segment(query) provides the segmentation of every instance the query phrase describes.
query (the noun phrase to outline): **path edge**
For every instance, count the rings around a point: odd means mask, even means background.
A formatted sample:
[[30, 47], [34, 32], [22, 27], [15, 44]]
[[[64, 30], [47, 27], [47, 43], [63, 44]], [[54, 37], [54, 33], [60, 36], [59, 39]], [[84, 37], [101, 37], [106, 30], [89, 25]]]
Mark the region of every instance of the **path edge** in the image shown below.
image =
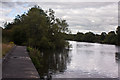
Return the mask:
[[6, 54], [2, 59], [2, 63], [3, 63], [7, 62], [8, 58], [15, 49], [16, 48], [16, 44], [15, 46], [13, 46], [11, 50], [8, 52]]

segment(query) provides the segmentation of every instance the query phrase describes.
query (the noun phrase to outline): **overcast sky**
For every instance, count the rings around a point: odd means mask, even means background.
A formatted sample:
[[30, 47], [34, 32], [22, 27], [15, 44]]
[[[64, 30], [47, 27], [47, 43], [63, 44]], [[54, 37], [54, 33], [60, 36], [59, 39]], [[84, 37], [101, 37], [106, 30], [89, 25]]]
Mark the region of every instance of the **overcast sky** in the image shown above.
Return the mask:
[[82, 32], [86, 32], [91, 31], [98, 34], [105, 31], [105, 32], [109, 32], [109, 31], [113, 30], [115, 31], [118, 25], [118, 3], [116, 2], [1, 2], [0, 5], [2, 5], [2, 7], [0, 7], [0, 13], [3, 13], [1, 14], [0, 15], [0, 26], [3, 26], [3, 23], [7, 21], [7, 22], [11, 22], [15, 17], [17, 14], [21, 14], [20, 15], [27, 11], [30, 7], [32, 7], [36, 4], [40, 6], [42, 9], [47, 10], [50, 8], [54, 10], [55, 12], [56, 17], [58, 17], [67, 20], [67, 22], [69, 25], [69, 27], [68, 27], [72, 32], [73, 33]]

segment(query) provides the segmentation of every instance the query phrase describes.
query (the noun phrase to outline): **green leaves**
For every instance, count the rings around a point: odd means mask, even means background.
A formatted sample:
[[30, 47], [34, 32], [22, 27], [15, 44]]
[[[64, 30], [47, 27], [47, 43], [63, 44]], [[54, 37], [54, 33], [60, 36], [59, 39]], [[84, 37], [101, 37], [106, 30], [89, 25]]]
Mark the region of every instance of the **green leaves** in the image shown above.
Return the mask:
[[117, 35], [117, 44], [120, 45], [120, 27], [119, 25], [116, 31]]
[[28, 13], [25, 13], [21, 15], [17, 15], [13, 22], [8, 25], [7, 24], [6, 25], [6, 30], [7, 28], [7, 26], [9, 26], [11, 27], [7, 29], [10, 29], [11, 30], [13, 34], [12, 35], [12, 39], [16, 44], [23, 45], [23, 44], [29, 46], [30, 46], [41, 49], [53, 49], [57, 48], [58, 44], [60, 47], [64, 47], [66, 44], [64, 43], [66, 43], [64, 39], [64, 35], [62, 33], [68, 32], [68, 23], [67, 25], [66, 20], [63, 20], [55, 17], [55, 12], [51, 9], [50, 9], [47, 11], [46, 12], [43, 10], [38, 6], [35, 6], [28, 10]]

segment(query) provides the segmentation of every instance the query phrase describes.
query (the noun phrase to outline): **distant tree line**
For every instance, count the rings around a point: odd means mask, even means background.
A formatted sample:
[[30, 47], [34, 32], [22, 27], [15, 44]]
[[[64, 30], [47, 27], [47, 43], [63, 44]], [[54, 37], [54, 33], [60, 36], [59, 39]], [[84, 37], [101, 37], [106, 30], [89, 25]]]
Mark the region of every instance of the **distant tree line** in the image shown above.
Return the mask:
[[80, 32], [77, 32], [77, 34], [66, 34], [66, 38], [64, 39], [69, 40], [73, 40], [83, 42], [91, 42], [95, 43], [95, 42], [99, 43], [110, 44], [120, 45], [120, 26], [118, 26], [116, 30], [117, 31], [111, 31], [107, 34], [106, 32], [102, 32], [101, 34], [95, 34], [91, 32], [84, 33]]
[[65, 47], [68, 46], [68, 42], [66, 42], [64, 38], [64, 34], [67, 32], [69, 32], [68, 27], [68, 23], [67, 25], [66, 20], [61, 20], [63, 19], [57, 18], [54, 14], [55, 12], [51, 9], [50, 9], [46, 11], [45, 11], [38, 6], [36, 6], [32, 7], [32, 8], [28, 10], [28, 12], [21, 15], [17, 15], [14, 20], [13, 22], [9, 23], [5, 23], [4, 26], [5, 28], [3, 30], [3, 42], [6, 42], [13, 41], [15, 44], [20, 45], [33, 46], [31, 47], [42, 49], [60, 49]]

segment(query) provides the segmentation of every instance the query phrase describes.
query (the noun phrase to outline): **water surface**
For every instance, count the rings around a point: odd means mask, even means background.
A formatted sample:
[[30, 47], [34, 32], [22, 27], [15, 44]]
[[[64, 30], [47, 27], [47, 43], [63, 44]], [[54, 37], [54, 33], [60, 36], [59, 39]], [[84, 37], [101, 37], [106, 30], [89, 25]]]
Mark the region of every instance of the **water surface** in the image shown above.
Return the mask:
[[114, 45], [101, 44], [95, 43], [89, 43], [83, 42], [69, 41], [72, 46], [69, 51], [65, 50], [64, 50], [61, 52], [50, 53], [46, 55], [43, 55], [42, 59], [43, 64], [41, 68], [42, 72], [41, 75], [48, 75], [48, 74], [52, 75], [53, 78], [117, 78], [118, 76], [118, 61], [116, 59], [115, 54], [117, 51], [117, 47]]

